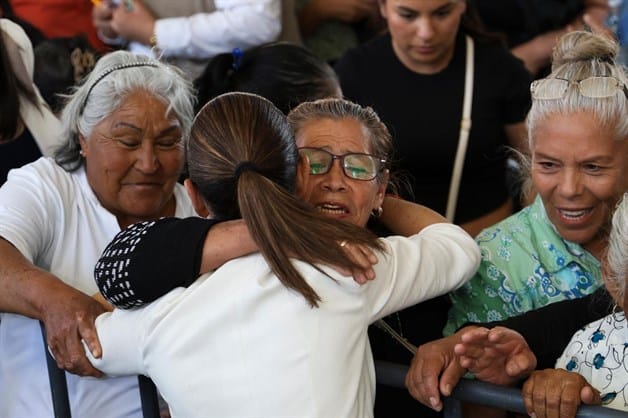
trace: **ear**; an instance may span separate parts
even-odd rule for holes
[[[87,157],[89,153],[89,144],[88,142],[83,135],[79,133],[78,135],[80,148],[80,152],[83,157]]]
[[[374,205],[373,209],[379,209],[383,204],[390,176],[389,170],[386,169],[381,179],[377,181],[378,188]]]
[[[184,186],[191,200],[193,206],[198,215],[202,217],[207,217],[211,214],[197,188],[191,180],[188,178],[184,180]]]

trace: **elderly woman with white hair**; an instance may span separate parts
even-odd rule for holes
[[[189,83],[174,70],[162,63],[119,50],[103,57],[85,82],[71,95],[62,115],[62,146],[54,158],[44,157],[11,172],[0,190],[0,357],[0,417],[53,416],[40,323],[44,324],[49,349],[62,369],[84,376],[101,376],[100,372],[92,367],[84,355],[82,340],[97,354],[100,349],[93,322],[105,308],[89,296],[98,291],[91,274],[100,253],[115,234],[133,222],[169,216],[188,216],[195,213],[182,186],[176,183],[184,162],[183,143],[187,139],[193,116],[193,100]],[[141,408],[137,378],[95,379],[67,375],[70,405],[74,416],[140,416]]]

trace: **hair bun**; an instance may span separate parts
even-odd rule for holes
[[[565,64],[583,61],[599,60],[613,63],[618,55],[619,51],[619,46],[617,42],[604,35],[585,31],[574,31],[568,33],[561,37],[554,48],[552,62],[552,71]]]

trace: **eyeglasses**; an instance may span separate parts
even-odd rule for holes
[[[299,153],[300,157],[305,158],[309,165],[311,175],[320,175],[328,173],[331,169],[334,160],[339,160],[344,174],[351,179],[366,181],[374,179],[383,169],[386,161],[369,154],[361,153],[349,153],[342,155],[335,155],[321,148],[304,147],[299,149]]]
[[[616,78],[611,76],[605,76],[603,77],[589,77],[578,81],[574,81],[558,78],[548,78],[536,80],[532,83],[530,88],[531,94],[534,99],[548,100],[564,98],[570,84],[574,84],[578,86],[579,92],[582,96],[592,98],[604,98],[614,96],[618,90],[622,90],[628,99],[628,88]]]

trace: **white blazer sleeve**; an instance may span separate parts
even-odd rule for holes
[[[158,19],[155,23],[155,31],[159,46],[165,56],[175,56],[187,58],[209,58],[221,53],[228,52],[236,46],[244,50],[268,42],[276,40],[281,32],[281,0],[215,0],[216,11],[211,13],[199,13],[186,17],[182,17]]]
[[[389,237],[384,239],[387,249],[386,254],[379,256],[380,261],[375,265],[376,279],[368,283],[368,295],[374,321],[396,311],[446,293],[459,287],[471,278],[479,266],[480,258],[479,248],[475,242],[466,232],[456,225],[443,223],[431,225],[424,229],[420,233],[408,238],[396,236]]]
[[[143,356],[145,331],[142,324],[142,318],[146,313],[146,309],[124,310],[116,309],[112,312],[106,312],[97,317],[96,322],[98,337],[102,347],[102,357],[94,358],[89,350],[85,347],[86,354],[93,366],[107,375],[114,376],[141,374],[146,374]]]

